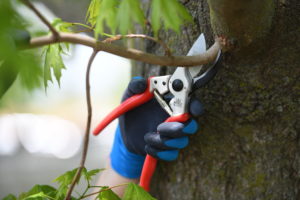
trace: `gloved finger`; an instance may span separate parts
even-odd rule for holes
[[[130,82],[124,95],[123,96],[122,100],[124,101],[126,99],[136,94],[138,94],[142,93],[146,90],[147,86],[147,82],[144,78],[140,77],[134,77]]]
[[[161,133],[159,134],[166,137],[176,138],[185,136],[193,134],[197,132],[199,127],[198,126],[197,122],[194,120],[192,119],[187,122],[183,124],[184,123],[176,122],[165,122],[160,124],[157,128],[157,132]]]
[[[189,141],[187,136],[177,138],[173,138],[165,137],[159,134],[154,132],[149,132],[151,133],[147,133],[144,137],[145,142],[152,147],[158,149],[165,150],[176,149],[180,149],[184,148],[188,145]]]
[[[185,125],[183,129],[182,130],[183,133],[188,134],[194,134],[198,131],[199,127],[197,122],[193,119],[191,120],[187,123]]]
[[[194,97],[192,97],[189,105],[189,112],[193,117],[197,117],[204,113],[204,107],[203,105],[199,100]]]
[[[176,160],[179,154],[179,150],[164,150],[160,151],[156,149],[151,147],[150,145],[146,145],[145,148],[146,153],[156,158],[167,161],[171,161]]]

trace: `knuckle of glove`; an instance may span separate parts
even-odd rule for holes
[[[147,87],[147,83],[145,79],[140,77],[135,77],[137,78],[132,79],[128,86],[128,90],[133,94],[138,94],[144,92]]]
[[[173,138],[185,136],[185,135],[182,131],[184,128],[184,124],[177,122],[163,122],[165,123],[161,123],[157,128],[157,132],[159,132],[161,136],[171,137]]]
[[[151,133],[147,133],[144,137],[145,142],[150,146],[153,148],[154,148],[162,150],[177,149],[181,149],[187,146],[189,142],[188,138],[187,136],[176,138],[171,138],[165,137],[157,133],[153,133],[155,132]]]
[[[169,161],[176,160],[178,156],[179,153],[179,149],[181,149],[187,146],[189,142],[188,137],[186,136],[178,138],[168,138],[161,136],[157,133],[149,133],[145,135],[145,141],[147,144],[145,148],[146,153],[152,156],[162,160]]]
[[[146,153],[156,158],[167,161],[171,161],[176,160],[179,154],[179,150],[176,149],[172,150],[158,151],[157,149],[153,148],[149,145],[146,145],[145,147],[145,151],[148,152]]]
[[[203,114],[204,112],[204,107],[202,103],[198,100],[196,98],[192,98],[192,100],[190,102],[189,107],[189,111],[192,116],[197,117]]]
[[[157,129],[158,133],[154,132],[148,133],[143,137],[146,143],[145,149],[146,153],[152,156],[162,160],[168,161],[172,161],[177,159],[179,152],[179,150],[184,148],[188,145],[189,141],[188,136],[189,135],[196,133],[198,129],[198,123],[193,119],[184,124],[179,122],[165,122],[159,125]]]
[[[165,143],[168,139],[167,138],[160,135],[160,134],[153,132],[149,132],[151,133],[147,133],[144,137],[144,139],[147,145],[151,146],[153,148],[162,151],[160,150],[165,150],[172,149],[174,148],[168,147],[169,146],[165,145]]]
[[[157,130],[162,136],[174,138],[183,137],[189,135],[194,134],[198,131],[199,127],[197,122],[196,121],[192,119],[193,120],[190,120],[184,124],[179,122],[165,122],[159,125],[157,129]]]

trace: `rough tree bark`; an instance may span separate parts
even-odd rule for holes
[[[178,161],[172,163],[160,162],[152,184],[152,192],[158,199],[169,200],[207,200],[211,199],[242,200],[247,199],[300,200],[300,112],[299,108],[300,98],[300,86],[299,82],[300,70],[300,0],[254,0],[248,1],[232,0],[188,0],[183,3],[194,17],[194,25],[190,25],[182,29],[183,34],[179,37],[169,32],[161,32],[160,37],[170,45],[176,54],[181,55],[186,54],[192,43],[196,39],[200,32],[204,32],[208,42],[211,46],[215,35],[222,35],[228,38],[235,48],[224,55],[223,66],[213,81],[203,88],[196,92],[197,97],[202,101],[206,108],[205,114],[198,119],[201,129],[198,134],[192,137],[189,147],[181,152]],[[171,73],[173,69],[164,66],[159,68],[144,64],[140,64],[133,70],[133,75],[147,76]],[[148,52],[163,53],[163,49],[154,43],[148,42],[146,48]]]

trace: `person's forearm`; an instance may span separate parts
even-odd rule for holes
[[[102,186],[107,186],[111,187],[116,186],[127,183],[131,182],[138,183],[139,179],[130,179],[122,176],[113,170],[110,164],[110,160],[108,157],[105,169],[102,173],[98,181],[97,185]],[[126,185],[122,186],[112,188],[112,189],[118,196],[122,197],[124,193],[126,186]]]

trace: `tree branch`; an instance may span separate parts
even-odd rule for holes
[[[59,34],[47,19],[41,14],[39,10],[36,9],[32,3],[28,0],[21,0],[24,4],[36,14],[45,25],[49,28],[52,33],[54,37],[54,39],[57,39],[59,36]]]
[[[232,40],[236,43],[235,48],[239,49],[255,43],[258,39],[264,39],[268,34],[272,26],[274,12],[276,8],[275,3],[277,1],[272,1],[264,0],[266,1],[256,0],[249,1],[233,0],[206,0],[209,6],[209,10],[211,26],[216,36],[217,35],[222,35],[228,39]]]
[[[64,42],[76,44],[81,44],[93,48],[97,51],[103,51],[117,55],[123,57],[155,65],[170,66],[193,66],[207,64],[214,61],[217,55],[219,50],[223,47],[217,38],[216,41],[205,53],[193,56],[159,56],[152,54],[146,53],[142,51],[136,49],[128,48],[113,44],[106,43],[98,41],[91,37],[78,34],[66,33],[60,33],[56,40],[50,36],[44,36],[31,39],[29,47],[33,48],[51,44],[56,43],[60,43]]]
[[[75,176],[72,181],[72,182],[65,198],[65,200],[69,200],[71,199],[71,195],[76,183],[79,179],[86,160],[88,148],[89,139],[91,122],[92,114],[91,96],[90,93],[90,74],[91,66],[98,52],[99,51],[94,50],[90,58],[87,66],[86,75],[86,94],[87,110],[88,114],[87,119],[86,129],[85,130],[84,143],[81,160],[80,162],[80,166],[79,166]]]

